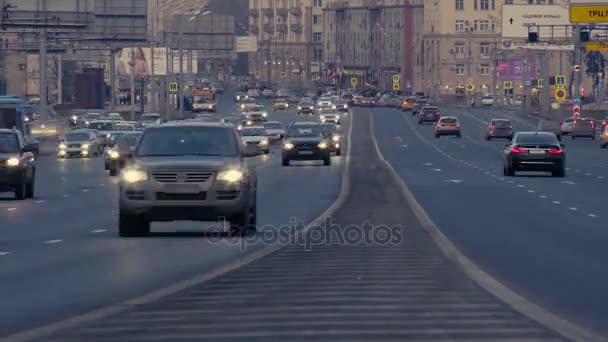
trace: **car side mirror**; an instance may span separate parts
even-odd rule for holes
[[[560,146],[561,148],[565,148],[566,147],[565,144],[561,143]]]
[[[36,150],[36,146],[33,144],[27,144],[23,146],[22,151],[23,152],[34,152]]]
[[[258,155],[257,146],[253,145],[247,145],[243,147],[241,155],[244,157],[254,157]]]

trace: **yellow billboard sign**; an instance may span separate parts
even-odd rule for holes
[[[608,22],[608,5],[571,5],[569,13],[570,15],[570,23],[589,23]]]
[[[586,50],[589,51],[608,51],[608,43],[598,42],[600,41],[595,41],[593,42],[587,42],[586,45]]]

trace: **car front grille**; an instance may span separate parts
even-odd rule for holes
[[[70,148],[80,148],[81,146],[81,144],[68,144],[67,147]]]
[[[131,200],[143,200],[145,199],[145,195],[144,191],[128,190],[126,193],[127,198]]]
[[[228,191],[216,191],[216,198],[219,200],[233,200],[237,198],[239,196],[240,192],[239,190],[230,190]]]
[[[172,193],[156,192],[156,199],[160,201],[202,201],[206,199],[206,192],[192,193]]]
[[[207,181],[213,176],[213,172],[207,171],[192,171],[186,172],[164,171],[156,171],[151,173],[151,177],[156,181],[162,183],[202,183]]]

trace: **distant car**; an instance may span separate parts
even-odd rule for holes
[[[503,172],[505,176],[514,176],[516,171],[544,171],[551,172],[554,177],[565,177],[565,155],[562,143],[561,145],[554,133],[542,132],[518,132],[514,137],[510,144],[507,145],[504,151],[503,164]]]
[[[357,95],[353,95],[352,100],[352,104],[350,105],[357,106],[361,106],[363,101],[363,96]]]
[[[416,103],[416,97],[410,96],[409,96],[403,99],[401,107],[403,111],[412,111]]]
[[[115,113],[109,113],[107,117],[107,120],[116,121],[122,121],[123,119],[123,118],[120,113]]]
[[[366,107],[371,107],[375,106],[377,101],[375,97],[367,96],[366,96],[362,98],[361,103],[360,105]]]
[[[287,97],[275,97],[272,102],[272,106],[274,111],[281,110],[287,110],[289,107],[289,102]]]
[[[334,109],[323,109],[318,112],[319,116],[319,120],[322,124],[325,123],[329,123],[333,124],[340,125],[340,112]]]
[[[560,129],[562,134],[563,135],[567,135],[571,133],[572,133],[573,128],[572,127],[574,122],[574,118],[566,118],[561,121]]]
[[[263,123],[267,122],[267,113],[265,112],[255,111],[257,112],[247,112],[245,116],[247,120],[252,122],[254,125],[258,124],[263,125]]]
[[[322,125],[326,135],[327,140],[329,141],[330,147],[331,152],[334,152],[337,156],[341,156],[342,146],[342,135],[338,128],[338,126],[334,124],[326,124],[322,124]]]
[[[572,128],[571,138],[574,139],[580,137],[587,137],[595,140],[595,121],[592,119],[582,118],[578,118],[573,121]]]
[[[115,123],[114,130],[117,131],[136,131],[136,126],[133,124],[117,123],[116,125]]]
[[[344,113],[348,113],[349,109],[349,107],[346,101],[338,99],[338,100],[333,103],[336,105],[336,110],[339,112]]]
[[[456,117],[446,116],[439,119],[434,127],[434,134],[436,138],[438,138],[443,135],[454,135],[461,139],[461,125]]]
[[[256,89],[249,89],[247,92],[248,97],[255,98],[259,97],[260,95],[259,91]]]
[[[492,119],[489,123],[486,129],[486,140],[489,140],[497,138],[512,139],[513,137],[513,127],[511,121],[507,119]]]
[[[423,98],[418,98],[417,97],[416,102],[412,110],[412,115],[416,115],[422,108],[429,105],[427,100]]]
[[[272,98],[274,95],[274,91],[271,89],[264,89],[261,94],[263,97],[268,98]]]
[[[537,127],[537,131],[542,132],[554,133],[558,139],[560,142],[562,138],[562,135],[561,126],[559,122],[547,120],[541,120],[538,125]]]
[[[82,157],[91,157],[89,156],[97,157],[103,152],[103,148],[99,143],[98,138],[95,132],[90,130],[76,130],[65,134],[63,138],[59,143],[57,153],[59,158]]]
[[[429,106],[425,106],[427,107],[422,107],[419,112],[418,124],[422,124],[428,122],[437,123],[440,118],[440,112],[438,108],[437,107]]]
[[[269,139],[268,134],[265,128],[261,126],[247,126],[249,127],[244,127],[240,130],[240,134],[241,140],[245,145],[254,145],[260,153],[269,154],[270,150],[270,143]]]
[[[312,122],[294,122],[289,127],[282,148],[282,166],[289,166],[292,160],[322,160],[326,166],[331,164],[331,157],[330,142],[326,137],[325,132],[320,124]]]
[[[264,125],[263,125],[267,132],[270,139],[274,140],[278,140],[283,139],[286,133],[285,134],[285,129],[281,123],[277,121],[269,121],[264,123]]]
[[[36,160],[31,148],[27,143],[20,131],[11,129],[0,129],[0,192],[10,191],[14,192],[15,199],[20,200],[34,197],[36,172]]]
[[[600,147],[603,148],[607,148],[608,146],[608,128],[605,127],[603,131],[600,134]]]
[[[256,102],[255,98],[251,97],[250,97],[240,102],[239,108],[241,112],[245,112],[252,111],[256,110],[261,107],[263,108],[263,105],[256,103]]]
[[[492,106],[494,103],[494,97],[491,95],[484,95],[481,101],[482,105],[487,106]]]
[[[212,86],[213,91],[218,94],[223,94],[225,89],[225,87],[223,83],[219,82],[215,83]]]
[[[143,133],[141,132],[127,132],[127,133],[119,135],[111,139],[111,143],[108,150],[105,152],[104,161],[105,169],[109,171],[109,176],[116,176],[125,166],[136,146],[139,139]]]
[[[146,113],[142,115],[142,119],[144,126],[157,125],[161,124],[162,120],[162,118],[161,114],[155,113]]]
[[[119,194],[118,209],[118,234],[123,237],[140,236],[150,234],[150,222],[186,220],[191,221],[217,221],[224,218],[230,223],[226,227],[231,232],[239,235],[256,229],[256,216],[257,182],[256,171],[247,165],[243,157],[256,155],[254,147],[246,147],[241,144],[237,133],[233,128],[220,123],[176,122],[148,128],[142,135],[129,165],[121,171],[118,189]]]
[[[320,97],[317,101],[317,103],[315,107],[319,109],[336,109],[334,104],[333,103],[331,98],[329,97]]]
[[[248,98],[249,97],[246,93],[242,92],[237,92],[234,97],[234,101],[236,102],[240,102]]]

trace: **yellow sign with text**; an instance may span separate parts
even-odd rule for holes
[[[608,22],[608,5],[584,5],[580,6],[576,5],[571,5],[569,10],[570,18],[570,23],[589,23]]]
[[[393,83],[393,90],[397,91],[400,90],[400,84],[398,83]]]
[[[608,43],[598,42],[589,42],[587,43],[586,44],[586,50],[589,51],[608,51]]]
[[[359,80],[355,77],[351,78],[351,84],[354,88],[357,85],[358,81]]]

